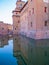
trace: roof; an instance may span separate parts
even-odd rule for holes
[[[21,12],[28,3],[28,0],[24,5],[20,11]]]
[[[12,13],[15,12],[21,12],[28,3],[28,0],[21,9],[22,10],[18,11],[13,10]]]

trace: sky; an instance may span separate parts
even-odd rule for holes
[[[48,0],[43,0],[46,2],[48,2]]]
[[[16,0],[0,0],[0,21],[4,21],[2,22],[12,24],[12,11],[15,9],[16,5]]]
[[[12,11],[15,9],[16,5],[16,1],[18,0],[0,0],[0,21],[4,21],[2,22],[12,24],[13,23],[12,20]],[[43,0],[46,1],[48,0]],[[23,0],[25,1],[27,0]]]

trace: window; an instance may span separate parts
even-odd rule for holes
[[[10,31],[8,28],[8,33]]]
[[[45,51],[45,56],[47,56],[47,51]]]
[[[20,21],[17,22],[20,23]]]
[[[22,4],[19,5],[22,6]]]
[[[32,21],[31,23],[31,28],[32,26]]]
[[[34,15],[34,8],[32,8],[32,12]]]
[[[15,39],[16,41],[16,38]]]
[[[47,11],[47,7],[45,7],[44,10],[45,14]]]
[[[17,14],[17,13],[16,12],[16,14]]]
[[[16,28],[15,29],[16,31]]]
[[[32,1],[33,0],[31,0],[31,1]]]
[[[1,29],[4,30],[4,28]]]
[[[31,11],[29,11],[29,15],[31,15]]]
[[[47,26],[47,21],[45,21],[45,26]]]
[[[18,28],[18,26],[15,27]]]

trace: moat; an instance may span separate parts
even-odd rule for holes
[[[0,65],[49,65],[49,39],[42,40],[44,39],[40,40],[36,40],[28,38],[24,36],[14,36],[9,38],[8,36],[2,37],[1,35],[0,40]]]

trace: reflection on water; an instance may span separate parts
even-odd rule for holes
[[[22,60],[20,59],[24,60],[25,65],[49,65],[49,40],[48,39],[46,40],[34,40],[21,36],[15,37],[17,36],[13,37],[13,43],[14,41],[13,48],[13,53],[16,58],[18,58],[18,65],[24,65],[23,62],[24,61],[20,61]],[[20,58],[21,56],[21,59]]]
[[[35,40],[28,38],[27,38],[23,36],[13,36],[13,38],[9,38],[8,36],[6,37],[0,37],[0,65],[49,65],[49,39],[45,40]]]
[[[0,65],[17,65],[17,59],[13,57],[13,40],[12,39],[8,40],[10,39],[6,36],[7,37],[0,37]]]

